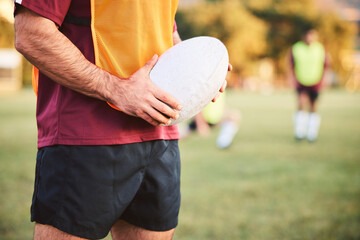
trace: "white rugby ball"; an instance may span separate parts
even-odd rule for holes
[[[200,112],[218,93],[225,79],[228,69],[229,59],[227,49],[221,41],[215,38],[202,36],[189,39],[181,42],[170,48],[160,56],[156,64],[150,73],[150,78],[154,84],[180,101],[183,107],[179,114],[179,119],[171,121],[170,125],[176,124],[191,118]]]

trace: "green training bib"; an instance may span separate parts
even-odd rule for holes
[[[292,49],[293,56],[294,60],[295,70],[295,74],[298,81],[302,84],[306,86],[312,86],[318,83],[321,79],[323,74],[325,58],[325,51],[323,45],[318,42],[315,42],[309,45],[301,41],[295,44]]]

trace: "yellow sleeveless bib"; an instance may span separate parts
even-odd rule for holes
[[[95,64],[101,68],[121,78],[127,78],[143,66],[155,54],[160,55],[173,45],[173,25],[178,4],[178,0],[91,0],[91,29],[93,38],[95,57]],[[32,85],[37,94],[37,82],[35,78]],[[34,73],[37,72],[35,68]]]
[[[173,45],[172,35],[175,13],[177,8],[178,0],[91,0],[91,13],[92,19],[91,24],[95,53],[95,61],[96,65],[111,73],[120,77],[127,78],[146,63],[155,54],[161,55],[165,51]]]

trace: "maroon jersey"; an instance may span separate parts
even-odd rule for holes
[[[124,144],[161,139],[170,140],[179,138],[177,126],[171,126],[155,127],[140,118],[133,117],[112,108],[105,102],[81,94],[58,84],[40,72],[39,79],[37,104],[38,146],[40,148],[46,146],[59,144],[70,145],[103,145]],[[73,42],[89,61],[95,62],[92,36],[90,27],[68,23],[64,21],[66,15],[83,18],[90,18],[90,0],[15,0],[15,3],[23,6],[42,16],[51,20],[61,27],[59,29],[71,42]]]

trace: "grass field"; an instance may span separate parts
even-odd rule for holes
[[[180,141],[182,157],[182,203],[179,223],[174,240],[211,240],[236,239],[257,240],[278,239],[351,240],[360,239],[360,94],[349,94],[342,90],[327,90],[321,96],[319,108],[322,118],[322,125],[319,139],[316,143],[297,142],[293,139],[292,128],[292,114],[294,110],[294,97],[291,91],[277,92],[270,96],[241,92],[228,92],[228,102],[230,107],[242,111],[242,123],[233,145],[228,150],[219,150],[215,148],[215,140],[219,129],[215,128],[210,137],[205,139],[195,135]],[[12,95],[0,95],[0,240],[23,239],[32,239],[33,224],[29,222],[29,210],[32,194],[36,147],[35,98],[30,90],[26,90]]]

